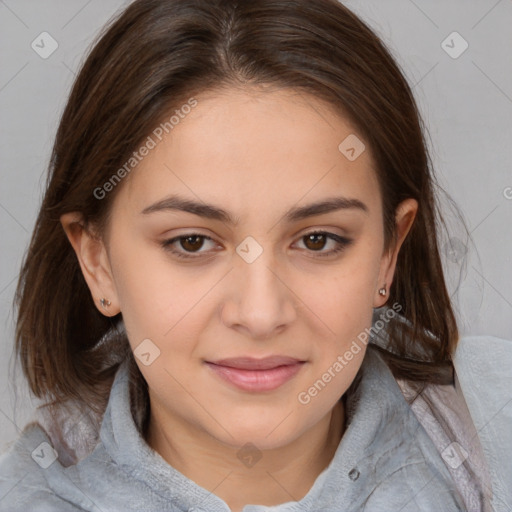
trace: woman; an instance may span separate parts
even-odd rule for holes
[[[1,462],[2,510],[287,511],[489,510],[505,497],[502,479],[495,479],[471,415],[479,403],[469,391],[470,370],[455,374],[453,360],[459,336],[443,275],[437,242],[438,217],[435,188],[416,105],[404,77],[378,38],[350,11],[334,0],[254,1],[136,0],[109,26],[91,52],[75,82],[56,137],[48,186],[18,284],[16,348],[32,392],[45,402],[39,422],[29,425]],[[503,429],[500,442],[510,442]]]

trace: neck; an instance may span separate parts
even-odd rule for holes
[[[344,400],[340,400],[320,421],[296,439],[285,446],[260,452],[261,458],[253,465],[244,466],[237,456],[239,448],[227,446],[190,424],[182,424],[178,418],[169,418],[160,408],[152,406],[146,438],[149,445],[156,451],[172,466],[200,486],[212,492],[227,503],[232,512],[240,512],[246,504],[272,506],[291,501],[299,501],[308,493],[318,476],[330,463],[338,446],[344,431],[345,421]]]

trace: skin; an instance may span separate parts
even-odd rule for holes
[[[366,346],[307,404],[299,403],[298,395],[312,386],[372,321],[372,311],[387,301],[377,290],[392,283],[398,252],[413,222],[418,202],[407,198],[396,210],[397,243],[384,252],[382,204],[370,146],[354,161],[349,161],[337,147],[349,134],[358,134],[352,125],[318,99],[288,90],[246,90],[213,91],[196,97],[198,104],[157,146],[118,187],[106,236],[100,240],[81,227],[80,212],[63,215],[60,221],[76,253],[96,306],[107,317],[121,312],[132,349],[148,338],[161,353],[148,367],[135,359],[149,387],[151,414],[146,440],[163,458],[189,478],[223,499],[236,512],[248,504],[274,505],[303,498],[331,460],[344,432],[345,416],[341,398],[353,380],[363,360]],[[223,382],[203,361],[247,355],[260,358],[275,354],[292,356],[306,361],[297,375],[274,391],[248,393]],[[173,193],[223,208],[240,221],[235,225],[172,209],[142,215],[141,211]],[[287,223],[283,217],[287,210],[335,196],[360,199],[368,208],[367,212],[351,208]],[[316,229],[350,238],[352,242],[338,254],[320,257],[338,245],[329,238],[309,242],[305,235]],[[172,244],[173,249],[197,258],[181,259],[162,247],[162,241],[193,233],[213,238]],[[264,251],[250,264],[235,250],[250,235]],[[236,455],[247,442],[258,461],[249,468]],[[105,309],[98,302],[103,296],[112,303]]]

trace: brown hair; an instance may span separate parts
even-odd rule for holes
[[[122,182],[100,201],[92,192],[110,179],[169,112],[194,95],[224,87],[270,86],[280,88],[291,88],[323,100],[352,121],[374,154],[382,201],[386,249],[395,238],[394,211],[401,200],[414,197],[419,203],[418,215],[400,251],[388,302],[402,305],[401,313],[408,322],[389,322],[389,346],[385,356],[395,376],[418,382],[442,382],[458,339],[457,325],[447,291],[439,251],[438,231],[443,221],[435,194],[436,184],[424,137],[424,129],[412,92],[395,60],[372,30],[337,0],[136,0],[103,30],[76,79],[58,129],[49,166],[47,188],[20,274],[15,301],[18,311],[15,346],[32,392],[48,402],[60,403],[68,399],[80,400],[99,412],[104,406],[111,380],[121,360],[132,356],[125,335],[116,329],[117,318],[104,317],[95,307],[77,260],[58,218],[65,212],[82,212],[85,225],[104,232],[112,202]],[[139,387],[144,385],[142,376],[134,371]]]

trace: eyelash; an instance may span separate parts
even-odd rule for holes
[[[340,253],[352,244],[353,240],[325,231],[313,231],[303,235],[300,240],[312,235],[325,235],[327,239],[331,239],[337,243],[337,247],[327,252],[320,253],[322,252],[311,250],[306,250],[309,252],[316,253],[316,257],[328,257]],[[202,253],[198,252],[194,253],[185,253],[172,249],[171,246],[178,241],[193,237],[199,237],[205,240],[214,241],[211,237],[197,233],[189,233],[171,239],[162,241],[161,245],[165,250],[170,252],[177,257],[190,260],[199,258]],[[194,256],[190,254],[198,254],[198,256]]]

